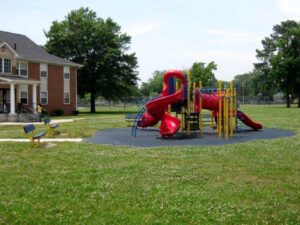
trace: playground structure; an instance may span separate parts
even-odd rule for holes
[[[136,131],[138,127],[143,128],[154,126],[161,120],[160,133],[163,138],[167,138],[172,136],[180,130],[182,135],[189,135],[195,131],[203,132],[205,126],[209,126],[213,131],[215,127],[220,138],[224,137],[226,140],[237,131],[237,119],[241,120],[244,124],[255,130],[262,129],[262,125],[253,121],[245,114],[237,109],[236,87],[235,89],[232,81],[229,88],[223,88],[221,80],[218,83],[218,89],[206,88],[202,88],[202,82],[196,83],[191,81],[189,71],[186,76],[182,71],[174,70],[165,72],[162,94],[156,98],[149,101],[140,108],[132,128],[132,135],[136,136]],[[207,113],[209,110],[210,114]]]

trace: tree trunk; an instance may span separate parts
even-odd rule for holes
[[[91,103],[90,108],[90,112],[92,113],[96,113],[95,101],[96,99],[95,98],[95,94],[96,93],[92,92],[91,93],[90,103],[91,101],[90,105]]]
[[[286,98],[287,108],[290,108],[290,100],[289,93],[290,92],[286,91]]]

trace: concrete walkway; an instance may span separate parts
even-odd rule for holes
[[[40,142],[81,142],[84,140],[81,138],[42,138],[41,137]],[[22,125],[20,126],[31,124],[44,124],[44,122],[23,122],[25,123],[19,122],[2,122],[1,121],[0,126],[9,125]],[[30,142],[30,140],[26,138],[22,139],[12,138],[0,138],[0,142]],[[62,123],[73,122],[74,120],[75,119],[55,119],[51,121],[54,123]],[[77,118],[76,120],[79,120],[84,118]]]
[[[21,125],[36,124],[44,124],[44,122],[2,122],[1,121],[0,126],[7,125]],[[74,119],[53,119],[55,120],[50,120],[54,123],[61,123],[74,122]],[[80,119],[79,117],[78,119]]]
[[[81,142],[84,140],[81,138],[43,138],[39,140],[41,141],[39,142]],[[30,140],[28,139],[22,139],[6,138],[2,138],[1,140],[0,138],[0,142],[30,142]]]

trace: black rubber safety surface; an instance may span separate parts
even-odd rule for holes
[[[200,132],[192,132],[190,136],[182,135],[179,131],[179,133],[167,139],[161,138],[158,128],[151,128],[144,130],[137,130],[136,137],[131,136],[131,128],[115,128],[113,129],[107,129],[96,132],[93,137],[87,138],[85,140],[86,142],[90,142],[98,144],[105,144],[119,146],[153,147],[164,146],[188,146],[211,145],[218,145],[231,144],[254,140],[263,139],[272,139],[277,138],[294,136],[296,134],[292,131],[279,129],[269,128],[264,128],[261,130],[257,131],[246,129],[241,129],[232,137],[227,140],[224,138],[220,139],[217,133],[209,131],[200,134]]]

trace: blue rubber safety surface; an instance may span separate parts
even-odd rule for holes
[[[279,129],[269,128],[264,128],[261,130],[257,131],[246,129],[239,129],[237,133],[232,137],[227,140],[225,138],[219,139],[217,132],[206,131],[200,134],[200,131],[191,132],[191,136],[182,135],[179,131],[179,133],[167,139],[161,138],[158,128],[149,128],[145,130],[138,130],[136,137],[131,136],[131,128],[116,128],[112,129],[107,129],[96,132],[93,137],[84,139],[86,142],[90,142],[98,144],[105,144],[119,146],[151,147],[166,146],[189,146],[212,145],[216,145],[233,144],[242,142],[255,140],[262,139],[272,139],[277,138],[294,136],[296,134],[292,131]]]

